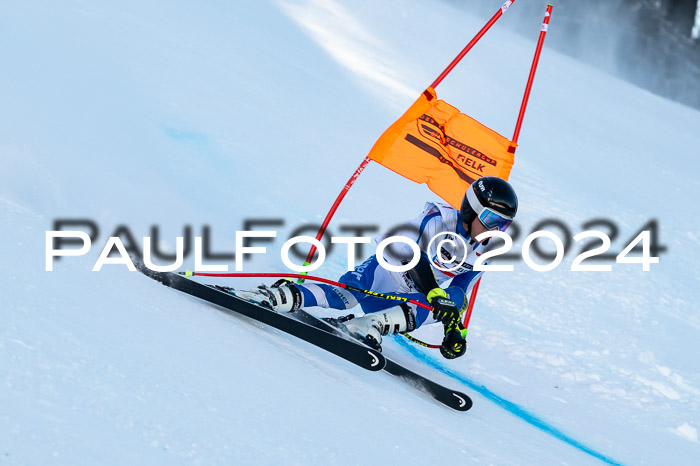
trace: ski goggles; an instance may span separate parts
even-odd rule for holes
[[[504,232],[512,222],[512,219],[486,207],[484,207],[482,211],[478,216],[480,223],[488,230],[499,230]]]

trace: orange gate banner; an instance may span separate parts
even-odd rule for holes
[[[467,187],[474,181],[483,176],[496,176],[507,180],[514,162],[515,143],[478,122],[442,100],[438,100],[434,88],[428,88],[401,117],[382,134],[367,156],[389,169],[417,183],[426,183],[431,190],[455,208],[459,209]]]

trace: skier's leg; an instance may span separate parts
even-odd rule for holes
[[[306,284],[296,284],[292,285],[301,291],[303,298],[303,306],[306,307],[316,306],[326,308],[341,309],[341,310],[353,308],[359,303],[356,297],[349,291],[332,285],[308,283]]]
[[[303,307],[316,306],[343,310],[352,308],[370,297],[364,293],[347,290],[333,285],[308,283],[301,285],[292,285],[299,289],[303,296]],[[357,288],[375,291],[379,288],[385,288],[389,286],[392,291],[396,290],[393,279],[389,284],[386,276],[380,272],[385,270],[378,266],[378,262],[374,254],[353,270],[345,273],[339,280],[340,283],[351,285]]]
[[[362,308],[365,313],[373,313],[382,311],[396,305],[394,301],[379,298],[369,297],[361,303]],[[415,327],[417,328],[424,324],[429,324],[436,323],[432,316],[432,312],[428,309],[409,303],[408,305],[412,310],[415,316]],[[460,313],[466,310],[468,302],[464,290],[458,287],[449,287],[445,289],[448,296],[455,304],[460,311]],[[426,296],[419,292],[414,293],[383,293],[390,296],[396,296],[420,302],[429,306]]]
[[[389,271],[381,267],[377,267],[378,263],[375,256],[373,256],[352,272],[344,273],[339,282],[390,296],[397,296],[417,301],[429,305],[425,296],[419,292],[397,292],[397,289],[410,290],[416,290],[413,286],[405,281],[403,274]],[[353,292],[365,314],[377,313],[396,306],[396,301],[372,296],[358,292]],[[408,304],[414,315],[416,329],[425,323],[435,323],[430,310],[412,304]],[[450,287],[445,289],[449,298],[454,301],[460,312],[466,310],[467,300],[464,290],[459,287]]]
[[[235,295],[248,300],[261,303],[268,306],[275,312],[288,312],[296,310],[302,307],[303,303],[303,296],[301,290],[291,283],[284,280],[280,280],[271,286],[261,285],[248,291],[238,290],[230,290]]]
[[[280,281],[270,287],[262,286],[247,292],[236,292],[244,297],[267,302],[276,312],[287,312],[304,307],[315,306],[342,310],[350,309],[360,304],[366,314],[380,312],[396,306],[395,301],[370,296],[364,293],[349,290],[326,284],[296,284]],[[403,281],[402,274],[391,272],[379,266],[376,256],[373,255],[352,271],[346,272],[338,281],[357,288],[394,296],[400,296],[427,304],[425,297],[422,293],[397,293],[396,290],[407,285]],[[416,328],[425,323],[435,323],[429,310],[410,304],[411,309]],[[446,289],[449,298],[453,300],[460,310],[466,309],[467,300],[463,290],[458,287],[451,287]]]
[[[325,284],[309,284],[301,285],[293,284],[284,284],[276,289],[261,289],[262,292],[268,292],[275,298],[277,293],[283,295],[288,289],[292,296],[298,293],[301,297],[300,304],[306,307],[317,306],[344,310],[355,307],[359,303],[363,303],[363,309],[367,313],[364,303],[368,301],[375,303],[367,315],[345,321],[344,324],[348,332],[364,340],[373,347],[380,348],[381,337],[390,332],[395,333],[411,331],[415,328],[415,313],[406,303],[399,305],[394,301],[373,297],[363,293]],[[375,255],[342,276],[338,282],[361,289],[384,293],[395,292],[399,287],[398,278],[388,271],[380,267]],[[273,306],[274,310],[283,311],[290,306]]]
[[[390,333],[395,334],[405,332],[409,332],[415,329],[415,317],[413,311],[405,302],[398,305],[394,303],[393,306],[385,310],[367,314],[344,321],[342,324],[350,334],[364,341],[369,345],[377,349],[381,349],[382,337]]]
[[[377,349],[381,349],[382,336],[392,333],[410,332],[425,323],[429,324],[438,322],[433,318],[430,310],[410,303],[403,303],[397,306],[395,301],[370,296],[363,300],[361,305],[365,315],[344,322],[345,328],[351,333]],[[454,301],[462,313],[466,308],[466,299],[463,289],[456,287],[450,287],[445,290],[450,298]],[[428,304],[425,296],[421,293],[382,293],[391,296],[401,297]]]
[[[416,323],[414,310],[405,303],[399,304],[395,301],[371,296],[360,292],[352,292],[364,311],[366,315],[348,320],[343,323],[348,332],[363,340],[371,346],[381,349],[382,336],[392,333],[409,332],[415,328]],[[378,261],[374,255],[352,271],[344,274],[339,281],[357,288],[394,296],[401,285],[401,276],[378,266]]]
[[[366,313],[372,313],[382,311],[396,305],[395,301],[385,299],[370,297],[362,301],[362,310]],[[455,304],[460,313],[464,312],[467,308],[468,301],[463,289],[455,286],[444,288],[448,298],[452,300]],[[437,322],[433,317],[432,312],[428,309],[408,303],[416,318],[416,329],[424,324],[433,324]],[[398,296],[420,302],[429,306],[428,301],[423,293],[383,293],[389,296]]]
[[[350,291],[333,285],[308,283],[304,284],[295,284],[291,282],[279,281],[270,287],[263,285],[248,291],[236,291],[236,294],[244,298],[265,303],[277,312],[288,312],[304,307],[310,307],[314,306],[344,310],[355,307],[361,301],[367,297],[364,293]],[[362,289],[370,289],[377,286],[387,286],[380,283],[375,283],[375,271],[384,269],[379,268],[375,256],[372,256],[363,263],[341,277],[340,281],[351,280],[353,285]]]

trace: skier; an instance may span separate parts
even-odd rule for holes
[[[516,193],[508,182],[498,177],[482,177],[473,182],[467,190],[460,210],[439,203],[427,202],[422,213],[401,230],[401,235],[416,241],[421,251],[421,256],[417,265],[407,272],[391,272],[380,266],[375,254],[342,276],[338,282],[383,294],[400,296],[429,304],[432,308],[432,313],[425,308],[375,297],[324,284],[296,284],[282,280],[269,287],[263,285],[247,292],[235,291],[238,296],[266,303],[276,312],[289,312],[303,307],[317,306],[345,310],[360,304],[365,315],[344,320],[342,324],[348,332],[377,349],[381,348],[382,336],[392,333],[411,332],[422,325],[440,322],[444,325],[444,337],[440,350],[444,357],[450,359],[462,356],[466,351],[466,332],[461,322],[461,315],[467,308],[467,291],[481,273],[472,270],[475,260],[483,251],[488,239],[478,242],[473,238],[489,230],[505,231],[516,215],[518,204]],[[396,242],[385,249],[384,258],[390,265],[406,265],[414,255],[410,245]],[[381,235],[374,240],[378,243],[389,235]],[[449,287],[444,289],[439,286],[450,280]]]

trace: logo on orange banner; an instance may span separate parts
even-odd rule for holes
[[[427,184],[429,188],[454,207],[458,208],[468,185],[481,176],[497,176],[507,180],[514,161],[514,143],[443,101],[437,100],[434,90],[429,88],[406,112],[403,116],[387,129],[375,144],[368,156],[393,171],[415,182]]]

